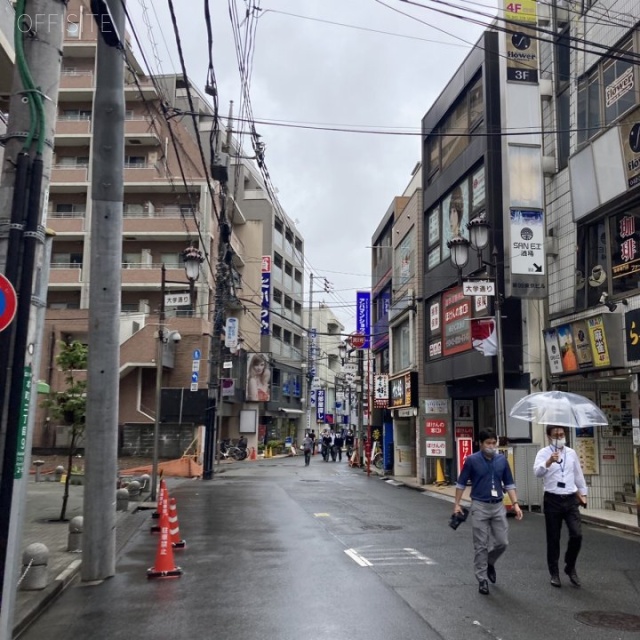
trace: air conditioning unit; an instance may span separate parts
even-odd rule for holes
[[[542,99],[550,100],[553,96],[553,83],[551,79],[540,79],[539,84],[540,94]]]
[[[545,176],[552,176],[557,173],[556,164],[556,160],[554,156],[545,155],[542,159],[542,164],[543,172]]]
[[[139,306],[138,308],[139,312],[146,314],[150,314],[150,309],[149,300],[147,299],[140,299],[139,302]]]

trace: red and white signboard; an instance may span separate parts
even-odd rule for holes
[[[430,419],[425,420],[425,436],[446,436],[446,423],[444,420]]]
[[[473,439],[473,426],[457,426],[456,424],[454,432],[456,439],[463,438],[468,438]]]
[[[426,446],[426,457],[446,457],[446,441],[442,440],[427,440],[425,444]]]
[[[351,335],[349,339],[352,347],[356,349],[360,349],[364,347],[366,341],[366,337],[362,334],[356,334]]]
[[[473,453],[472,438],[463,437],[456,440],[456,444],[458,465],[458,469],[461,470],[467,457]]]

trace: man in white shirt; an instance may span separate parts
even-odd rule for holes
[[[565,563],[564,571],[573,585],[579,588],[581,584],[576,572],[576,562],[582,544],[581,521],[579,506],[586,506],[587,487],[577,454],[574,450],[566,446],[565,427],[548,425],[546,431],[550,444],[538,452],[534,462],[534,472],[537,478],[543,478],[544,494],[544,510],[546,529],[547,551],[547,561],[553,587],[561,587],[559,572],[560,540],[563,520],[567,525],[569,532],[569,540],[564,559]]]

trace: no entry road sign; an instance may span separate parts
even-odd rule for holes
[[[6,329],[15,317],[17,306],[17,298],[15,290],[9,280],[4,275],[0,274],[0,332]]]

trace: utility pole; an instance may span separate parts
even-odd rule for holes
[[[124,33],[125,22],[124,1],[109,0],[95,16],[100,34],[97,45],[96,88],[93,107],[91,210],[89,328],[86,429],[85,435],[86,479],[84,494],[84,526],[81,576],[83,581],[101,580],[115,575],[115,519],[114,492],[117,480],[117,456],[120,352],[119,325],[121,302],[122,228],[124,182],[124,57],[120,35]]]
[[[48,199],[48,183],[53,150],[54,127],[60,75],[65,3],[60,0],[31,0],[27,13],[25,0],[18,0],[15,7],[14,43],[16,58],[7,134],[4,138],[5,158],[0,185],[0,267],[16,290],[18,301],[16,318],[0,336],[0,511],[5,516],[0,519],[0,582],[2,589],[0,616],[0,638],[11,638],[18,575],[24,502],[30,462],[30,445],[35,407],[32,390],[33,375],[37,373],[42,345],[43,315],[43,294],[48,283],[48,271],[43,265],[44,215]]]
[[[306,413],[306,429],[311,431],[311,399],[313,391],[312,387],[312,383],[315,376],[315,338],[312,334],[313,330],[313,325],[312,321],[313,313],[313,285],[314,275],[310,272],[309,281],[309,301],[308,324],[307,339],[308,343],[307,350],[307,387],[306,400],[307,404]]]
[[[209,369],[207,414],[203,461],[203,480],[212,480],[214,475],[214,461],[218,447],[216,443],[219,437],[220,409],[222,398],[220,376],[223,351],[221,337],[224,329],[226,301],[228,297],[231,284],[230,267],[229,263],[232,257],[230,249],[231,229],[227,209],[232,204],[227,195],[232,142],[233,101],[230,101],[229,117],[226,135],[226,153],[219,152],[217,147],[214,151],[211,170],[212,177],[221,184],[221,204],[218,221],[218,237],[215,294],[212,328],[208,363]]]

